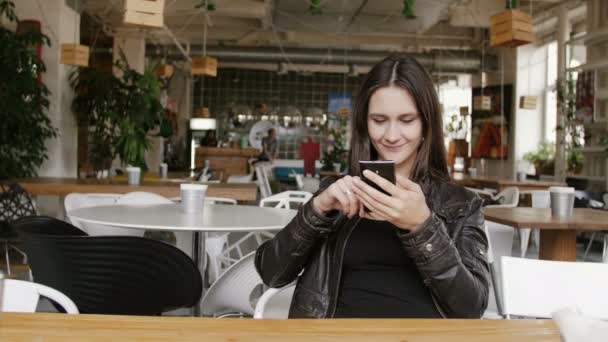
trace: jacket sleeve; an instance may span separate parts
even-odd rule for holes
[[[482,200],[475,198],[471,203],[468,211],[465,215],[462,229],[453,241],[449,236],[444,222],[433,212],[420,229],[413,233],[398,232],[399,237],[406,252],[415,262],[426,285],[430,288],[433,295],[445,315],[450,318],[478,318],[482,316],[487,306],[489,290],[489,270],[486,255],[488,247],[487,239],[483,228],[484,220],[481,210]]]
[[[292,221],[272,238],[258,247],[255,257],[255,266],[257,271],[266,285],[272,287],[282,287],[295,280],[308,262],[310,256],[316,247],[326,239],[328,234],[333,232],[339,220],[343,215],[335,211],[331,212],[326,216],[320,214],[313,208],[312,199],[302,206]],[[321,185],[316,195],[328,187],[331,181]]]

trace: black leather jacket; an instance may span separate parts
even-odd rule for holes
[[[399,230],[397,233],[405,251],[415,262],[425,283],[429,288],[438,311],[446,318],[480,318],[487,306],[489,286],[489,273],[486,255],[488,244],[483,227],[482,200],[476,195],[459,186],[447,182],[426,180],[421,185],[432,214],[419,230],[414,233]],[[358,216],[348,219],[343,215],[336,212],[326,217],[318,213],[313,209],[311,200],[301,208],[295,218],[272,239],[267,241],[257,249],[255,263],[258,272],[266,285],[273,287],[282,287],[298,279],[290,309],[290,318],[332,318],[336,309],[345,246],[349,236],[360,220]],[[317,195],[331,184],[332,180],[323,182]]]

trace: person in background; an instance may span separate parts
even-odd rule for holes
[[[348,175],[338,179],[326,177],[313,198],[301,207],[294,219],[271,239],[262,244],[256,251],[255,266],[265,284],[271,287],[281,287],[297,281],[289,313],[290,318],[480,318],[487,307],[489,292],[489,269],[486,257],[488,243],[483,227],[482,200],[475,194],[451,182],[448,175],[441,110],[433,82],[426,70],[412,57],[390,56],[374,66],[362,83],[353,111]],[[362,181],[359,160],[393,160],[395,165],[396,185],[368,170],[362,174],[389,194],[384,194]]]
[[[274,162],[278,154],[278,142],[276,136],[276,130],[273,128],[269,129],[266,137],[262,139],[262,145],[263,149],[262,152],[258,158],[258,161],[267,161]]]

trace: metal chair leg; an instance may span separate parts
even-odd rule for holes
[[[588,243],[588,245],[586,249],[583,257],[583,261],[586,261],[587,257],[594,240],[596,233],[597,232],[593,232]]]

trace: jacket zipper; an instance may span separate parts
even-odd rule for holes
[[[343,259],[345,252],[345,248],[349,238],[354,230],[360,221],[360,217],[354,224],[352,228],[351,228],[346,236],[340,252],[340,266],[338,270],[338,275],[335,289],[333,298],[335,298],[332,304],[333,306],[331,309],[331,314],[328,318],[333,318],[335,314],[337,307],[338,293],[341,280],[342,268]]]
[[[429,288],[429,291],[431,295],[431,297],[436,308],[442,317],[442,318],[446,319],[447,317],[442,310],[438,304],[434,295],[432,291],[431,292]]]

